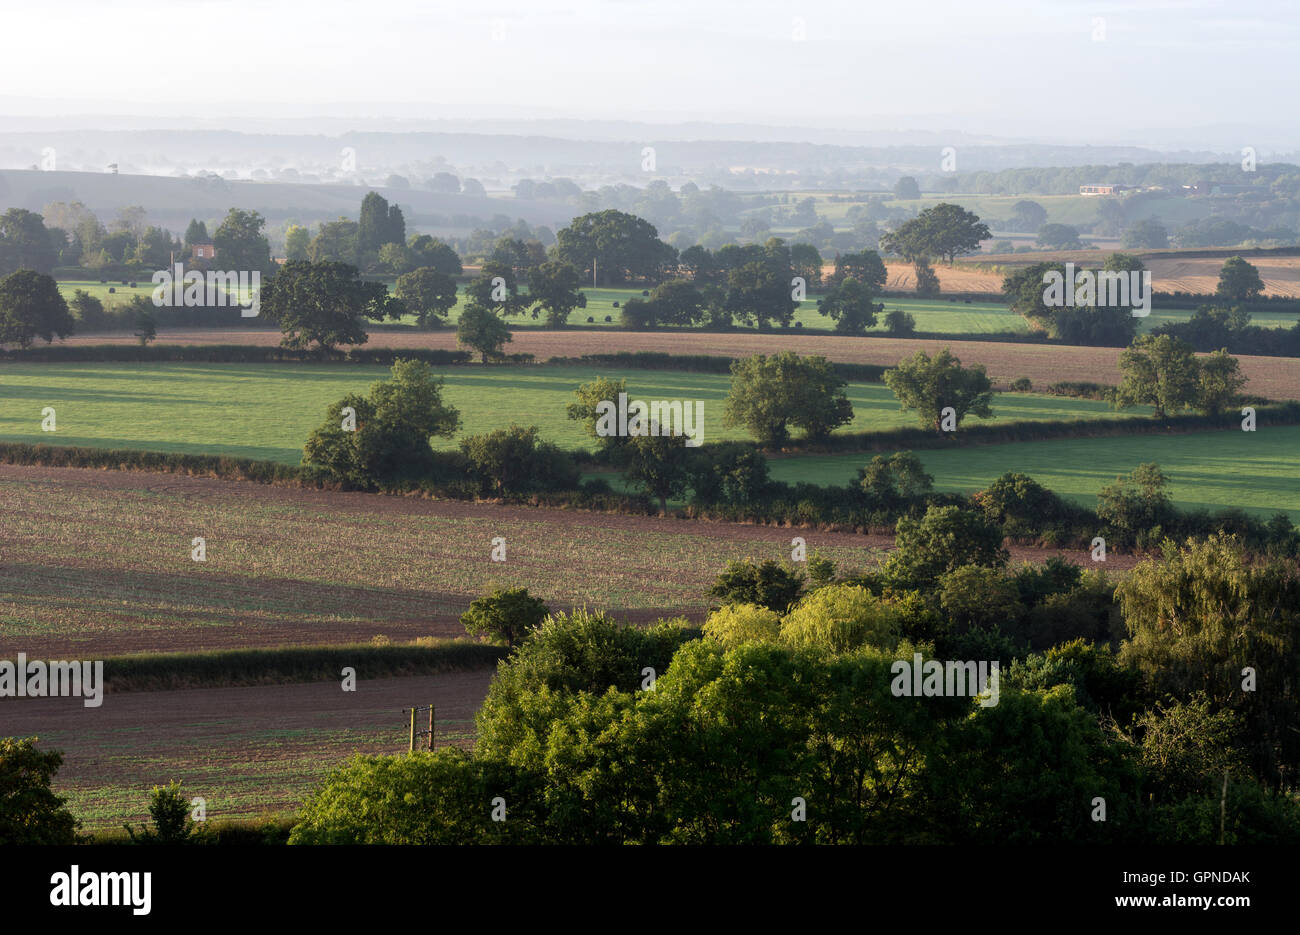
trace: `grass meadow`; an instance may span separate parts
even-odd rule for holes
[[[1300,521],[1300,486],[1296,479],[1296,466],[1300,459],[1300,426],[1261,427],[1254,433],[1227,431],[1106,438],[1076,438],[960,448],[920,450],[916,453],[940,490],[970,492],[981,489],[1006,471],[1024,472],[1053,491],[1093,507],[1100,489],[1144,462],[1158,462],[1170,480],[1168,494],[1181,509],[1240,507],[1249,513],[1268,517],[1282,509]],[[859,453],[772,459],[771,472],[774,479],[841,485],[853,479],[864,458]]]
[[[0,363],[0,439],[8,441],[226,455],[298,464],[306,437],[322,422],[327,406],[350,392],[366,393],[371,384],[389,375],[387,367],[296,364]],[[539,426],[541,436],[566,448],[592,447],[592,441],[565,412],[578,385],[601,375],[627,378],[630,399],[678,399],[703,401],[705,441],[747,438],[744,429],[723,426],[723,406],[729,387],[729,375],[650,370],[616,371],[592,367],[459,365],[442,369],[445,400],[461,411],[463,426],[456,439],[435,439],[435,447],[453,448],[464,435],[479,434],[514,423]],[[1104,402],[1033,394],[1000,394],[994,405],[995,416],[1002,420],[1057,420],[1075,418],[1129,418],[1143,410],[1116,414]],[[850,384],[847,391],[856,415],[851,430],[862,431],[916,425],[915,414],[901,412],[891,392],[882,384]],[[56,432],[41,431],[41,412],[47,406],[56,408]]]

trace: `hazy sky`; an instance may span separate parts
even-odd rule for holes
[[[1265,146],[1293,141],[1300,90],[1300,9],[1295,0],[1142,0],[1128,4],[1074,0],[855,0],[564,0],[413,2],[394,0],[46,0],[0,6],[5,50],[0,59],[0,115],[107,113],[182,116],[237,126],[237,117],[307,115],[484,118],[565,117],[670,121],[696,119],[869,129],[949,129],[1074,142],[1145,142],[1163,128],[1216,127],[1219,141]]]

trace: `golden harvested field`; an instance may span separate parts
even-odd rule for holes
[[[1003,385],[1024,375],[1041,387],[1060,381],[1088,381],[1112,384],[1120,382],[1118,360],[1122,349],[974,341],[967,342],[825,335],[684,332],[565,331],[519,329],[507,351],[533,353],[538,359],[624,351],[646,351],[740,357],[791,350],[803,355],[817,354],[836,362],[892,365],[921,349],[932,354],[946,346],[966,364],[983,363],[995,381]],[[1247,392],[1273,399],[1300,399],[1300,359],[1237,355],[1248,381]],[[160,331],[159,338],[162,343],[188,345],[239,344],[277,346],[281,334],[268,330],[184,330]],[[379,331],[371,333],[367,348],[457,348],[454,331]],[[131,335],[115,334],[75,336],[67,344],[136,344]]]
[[[1181,257],[1177,255],[1141,254],[1145,267],[1151,271],[1153,291],[1159,293],[1183,292],[1213,295],[1225,257]],[[1257,268],[1265,285],[1265,294],[1271,296],[1300,297],[1300,256],[1247,256],[1247,261]],[[1024,254],[1000,254],[979,257],[980,262],[1007,267],[1017,267],[1045,261],[1096,264],[1102,263],[1110,251],[1073,251]],[[1003,274],[970,269],[950,271],[946,266],[936,265],[942,290],[1001,291]],[[915,278],[906,278],[912,267],[888,264],[890,290],[914,288]],[[895,285],[896,269],[899,284]],[[945,281],[945,271],[951,279]]]

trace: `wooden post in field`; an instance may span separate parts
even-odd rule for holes
[[[409,752],[413,754],[415,747],[415,730],[416,708],[413,706],[410,710],[410,729]]]
[[[433,752],[435,745],[434,739],[435,719],[435,709],[432,703],[429,706],[429,725],[428,729],[429,737],[429,750]]]

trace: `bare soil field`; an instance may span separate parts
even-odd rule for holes
[[[792,535],[849,570],[873,565],[892,545],[892,537],[567,510],[284,488],[212,478],[138,472],[0,465],[0,499],[7,510],[0,531],[0,653],[63,658],[143,652],[366,642],[379,635],[403,642],[421,636],[464,636],[459,618],[473,598],[496,586],[524,586],[559,611],[585,604],[637,622],[682,614],[699,621],[708,607],[707,590],[729,559],[788,558]],[[1054,553],[1087,564],[1087,554],[1015,548],[1013,559],[1042,561]],[[198,535],[206,539],[206,562],[191,560],[191,540]],[[507,562],[491,561],[491,541],[506,538]],[[1115,555],[1107,568],[1118,572],[1133,562]]]
[[[995,342],[781,334],[685,332],[567,331],[519,329],[506,349],[513,353],[533,353],[538,359],[622,351],[646,351],[740,357],[791,350],[803,355],[816,354],[837,362],[891,365],[921,349],[931,354],[946,346],[966,364],[983,363],[996,383],[1004,384],[1025,375],[1041,388],[1057,381],[1089,381],[1114,384],[1121,380],[1118,362],[1122,349]],[[1247,392],[1273,399],[1300,399],[1300,359],[1237,355],[1248,381]],[[199,345],[234,344],[278,346],[281,334],[267,330],[236,330],[186,329],[159,332],[162,343]],[[454,331],[429,332],[380,331],[372,332],[366,347],[457,349]],[[68,344],[135,344],[135,338],[118,333],[71,337]]]
[[[468,745],[474,737],[473,717],[485,697],[494,669],[426,677],[368,679],[360,671],[355,692],[343,692],[338,682],[117,694],[107,693],[100,708],[85,708],[79,698],[8,699],[0,708],[0,736],[39,736],[41,749],[63,750],[65,759],[53,785],[88,829],[120,829],[122,822],[146,820],[149,789],[174,779],[182,781],[186,795],[205,798],[208,820],[247,818],[295,809],[324,774],[354,753],[395,754],[407,751],[409,722],[402,708],[435,704],[437,745]]]

